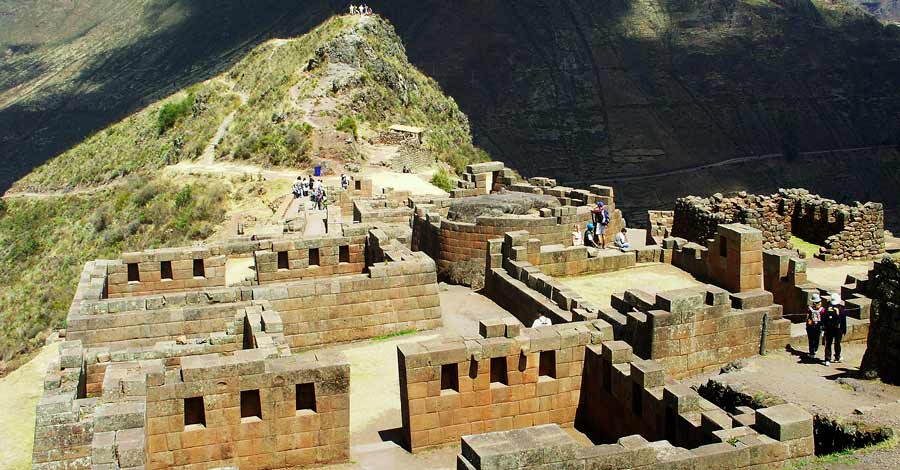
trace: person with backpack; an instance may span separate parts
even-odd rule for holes
[[[605,239],[606,229],[610,222],[610,216],[608,210],[605,209],[605,205],[603,201],[598,201],[596,206],[592,211],[592,219],[595,230],[595,243],[599,240],[599,246],[605,249],[606,240]]]
[[[841,298],[839,294],[835,292],[831,294],[830,305],[826,308],[822,317],[821,322],[825,338],[825,366],[830,365],[832,357],[832,345],[834,348],[834,354],[835,363],[839,363],[842,361],[841,350],[841,344],[842,336],[846,334],[847,328],[846,317],[844,308],[841,304]]]
[[[598,247],[595,237],[595,229],[594,224],[588,224],[587,229],[584,234],[583,239],[584,246],[596,248]]]
[[[302,177],[298,176],[296,180],[293,184],[291,190],[292,194],[295,199],[302,197],[303,193],[303,189],[302,188],[303,184]]]
[[[816,292],[811,295],[810,304],[807,311],[806,324],[806,330],[808,338],[808,358],[815,359],[818,351],[822,329],[821,325],[821,321],[826,309],[821,305],[821,298],[820,293]]]

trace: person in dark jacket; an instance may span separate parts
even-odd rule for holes
[[[808,337],[808,357],[815,360],[819,346],[821,334],[821,321],[826,309],[821,305],[821,298],[820,293],[816,292],[811,295],[810,304],[807,311],[806,324],[806,329]]]
[[[841,353],[841,340],[847,329],[846,317],[844,308],[841,304],[841,296],[837,293],[832,293],[829,306],[825,310],[821,322],[825,338],[825,365],[830,365],[832,356],[832,345],[834,346],[835,362],[839,364],[842,360]]]

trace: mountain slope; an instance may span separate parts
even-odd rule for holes
[[[376,5],[397,27],[414,63],[431,72],[471,118],[477,144],[526,175],[545,174],[570,184],[605,182],[615,184],[629,219],[643,218],[645,209],[670,207],[676,196],[734,190],[770,191],[795,182],[832,197],[847,200],[871,198],[887,204],[889,225],[900,230],[900,194],[895,183],[900,156],[879,146],[900,144],[900,28],[884,26],[846,1],[802,0],[618,0],[609,2],[526,0],[514,4],[465,2],[448,9],[439,1],[390,0]],[[761,175],[740,165],[700,170],[689,189],[678,176],[625,180],[629,177],[695,168],[738,157],[780,154],[765,165],[778,170]],[[808,159],[803,152],[869,148],[869,152],[842,152]]]
[[[362,162],[371,149],[379,149],[378,139],[392,123],[414,125],[426,129],[420,151],[429,162],[442,161],[457,167],[488,157],[473,145],[468,120],[452,99],[444,95],[436,83],[413,67],[391,25],[381,18],[332,17],[300,38],[270,40],[255,48],[223,73],[178,92],[98,132],[16,182],[13,193],[2,200],[0,212],[0,366],[40,343],[50,327],[62,326],[83,263],[94,258],[118,256],[121,252],[173,245],[234,234],[235,221],[248,205],[262,209],[262,216],[274,218],[273,200],[288,195],[289,180],[253,178],[265,167],[281,167],[292,175],[309,171],[312,162]],[[239,161],[246,172],[210,177],[194,177],[192,171],[180,171],[184,164],[225,165]]]

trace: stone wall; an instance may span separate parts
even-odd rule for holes
[[[712,285],[664,292],[653,296],[642,291],[633,289],[613,296],[612,305],[616,312],[600,310],[598,315],[613,326],[617,340],[623,340],[632,346],[638,356],[656,361],[664,367],[667,373],[677,377],[685,377],[720,368],[724,364],[759,353],[764,319],[767,314],[767,349],[782,349],[790,339],[790,321],[781,317],[781,306],[772,303],[772,293],[761,291],[731,294]]]
[[[486,241],[504,236],[506,232],[524,230],[547,245],[557,244],[567,246],[572,246],[571,236],[576,224],[582,232],[591,221],[591,210],[597,202],[603,201],[610,215],[611,220],[607,230],[607,242],[611,244],[613,236],[625,226],[621,211],[616,209],[613,189],[607,186],[593,185],[587,190],[556,186],[553,180],[533,177],[534,184],[519,181],[506,176],[499,176],[497,180],[491,180],[492,190],[488,191],[482,187],[454,190],[453,198],[476,196],[499,191],[522,192],[556,197],[563,207],[541,209],[539,216],[514,215],[487,217],[477,217],[475,224],[446,220],[449,204],[446,200],[438,199],[416,203],[413,224],[413,250],[425,252],[436,261],[440,270],[447,270],[455,262],[484,259]],[[503,163],[492,162],[487,164],[470,165],[470,171],[478,175],[503,174]],[[468,184],[461,180],[460,185]]]
[[[652,211],[648,211],[649,227],[647,231],[647,245],[661,245],[663,240],[671,236],[672,228],[674,221],[674,211]]]
[[[871,297],[871,327],[869,332],[866,352],[860,369],[865,373],[876,374],[885,382],[900,385],[900,370],[897,366],[897,359],[900,355],[900,256],[895,255],[876,262],[868,277],[864,291]]]
[[[98,261],[87,264],[69,314],[69,336],[93,345],[97,342],[126,345],[133,341],[145,346],[183,335],[189,338],[205,332],[224,330],[237,311],[249,302],[267,301],[283,317],[285,337],[292,348],[305,348],[369,338],[413,329],[418,330],[432,329],[442,325],[435,263],[422,253],[413,253],[399,242],[381,250],[379,257],[384,261],[370,265],[367,273],[306,280],[285,281],[275,284],[205,289],[119,298],[103,298],[103,288],[109,275],[108,268],[118,266],[117,261]]]
[[[392,199],[368,199],[368,200],[356,200],[353,205],[353,218],[354,222],[363,223],[384,223],[409,224],[414,210],[409,206],[408,201]]]
[[[195,248],[177,248],[154,250],[137,253],[124,253],[119,263],[109,266],[109,274],[107,286],[107,293],[110,298],[171,291],[226,286],[226,265],[227,257],[214,247],[197,247]],[[164,263],[169,263],[169,271],[164,275],[161,268]],[[195,265],[200,271],[195,272]]]
[[[522,329],[518,322],[482,321],[482,338],[446,338],[432,342],[403,344],[398,347],[403,433],[408,448],[413,451],[458,441],[462,436],[553,423],[569,426],[573,424],[580,397],[582,365],[586,345],[611,338],[612,331],[603,321],[554,326],[537,329]]]
[[[827,260],[871,259],[884,252],[884,210],[880,203],[846,205],[814,195],[803,189],[790,189],[768,196],[749,195],[743,192],[733,197],[724,197],[720,193],[708,198],[691,196],[677,200],[672,235],[703,245],[713,235],[718,224],[742,223],[761,230],[764,235],[763,245],[766,249],[791,248],[790,237],[794,235],[806,241],[823,246],[818,256]]]
[[[734,292],[745,292],[762,288],[762,266],[763,232],[743,224],[723,224],[718,226],[706,246],[676,238],[664,239],[663,247],[667,250],[672,250],[670,258],[667,253],[665,257],[675,266],[691,274],[700,280],[714,284]]]
[[[255,350],[240,351],[230,358],[217,355],[184,357],[178,374],[168,375],[163,383],[149,383],[146,391],[148,468],[197,467],[212,468],[233,465],[243,468],[293,468],[349,461],[349,391],[350,366],[342,357],[319,355],[313,360],[290,357],[266,358]],[[205,416],[202,424],[185,424],[185,401],[192,398],[201,398]]]
[[[457,468],[470,470],[570,468],[592,468],[614,470],[645,470],[669,468],[744,469],[782,468],[786,462],[813,454],[813,417],[795,405],[783,405],[759,410],[746,415],[731,415],[701,397],[689,387],[668,382],[660,366],[651,361],[635,360],[627,343],[611,341],[598,345],[588,345],[585,352],[582,397],[577,414],[578,429],[587,432],[593,441],[609,443],[585,447],[555,424],[464,437]]]
[[[270,248],[261,248],[254,252],[257,282],[262,285],[296,280],[329,277],[337,275],[358,274],[363,272],[366,267],[365,249],[366,235],[277,240],[270,242]]]

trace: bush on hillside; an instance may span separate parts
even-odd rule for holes
[[[433,175],[430,182],[435,186],[439,188],[448,193],[453,189],[453,184],[449,174],[442,167]]]
[[[359,137],[358,136],[358,123],[353,117],[347,116],[342,119],[337,125],[336,130],[349,133],[355,138]]]
[[[195,99],[195,95],[191,92],[182,100],[165,104],[161,109],[157,118],[157,129],[160,136],[171,128],[180,120],[187,116],[192,111]]]

